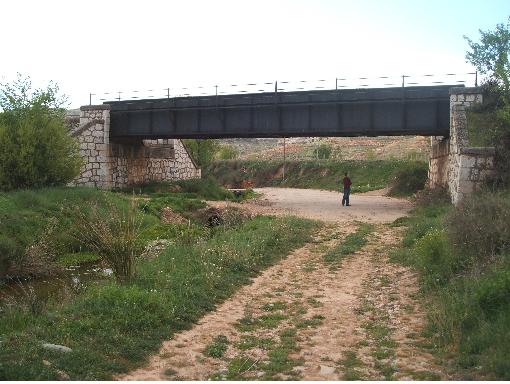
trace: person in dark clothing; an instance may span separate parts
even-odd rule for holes
[[[352,183],[346,171],[345,176],[343,179],[343,193],[342,206],[350,206],[349,202],[350,188]]]

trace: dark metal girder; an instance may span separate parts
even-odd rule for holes
[[[240,137],[345,136],[413,135],[449,136],[449,87],[435,87],[424,87],[356,90],[300,92],[272,94],[230,95],[223,97],[201,97],[129,102],[110,102],[111,125],[110,134],[113,141],[123,138],[217,138]]]

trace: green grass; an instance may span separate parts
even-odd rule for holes
[[[91,263],[97,262],[101,260],[101,257],[95,253],[89,252],[82,252],[78,253],[71,253],[65,254],[61,256],[57,259],[57,263],[63,266],[73,266]]]
[[[352,381],[354,380],[358,381],[363,379],[363,376],[357,369],[364,367],[364,363],[358,358],[355,351],[343,351],[344,358],[336,363],[343,367],[344,373],[342,379]]]
[[[364,223],[357,228],[356,232],[348,235],[346,237],[341,243],[323,255],[324,261],[331,263],[340,261],[346,256],[354,253],[362,248],[368,242],[367,237],[373,230],[373,225]]]
[[[315,315],[311,318],[307,319],[301,319],[296,322],[296,328],[307,328],[309,327],[313,328],[317,327],[322,324],[324,319],[325,319],[324,316],[320,315]]]
[[[72,380],[109,380],[114,373],[125,372],[141,365],[149,355],[157,352],[163,340],[170,338],[174,332],[188,328],[202,316],[228,297],[241,285],[249,283],[252,277],[310,239],[318,224],[310,221],[294,218],[281,218],[259,217],[244,223],[237,228],[216,232],[207,240],[191,244],[172,244],[155,259],[148,261],[139,260],[137,273],[132,281],[121,284],[114,281],[104,282],[88,288],[82,293],[60,302],[49,302],[41,313],[35,314],[28,311],[4,308],[0,325],[0,377],[5,380],[57,380],[59,370],[67,373]],[[65,345],[73,349],[69,354],[43,349],[43,342]],[[243,371],[243,367],[232,368],[233,373]],[[44,364],[45,359],[50,365]]]
[[[51,242],[50,259],[46,264],[53,263],[55,259],[66,254],[87,251],[72,235],[73,227],[70,212],[76,208],[89,213],[92,206],[97,205],[100,211],[107,212],[110,206],[123,210],[128,208],[129,200],[126,196],[98,190],[94,188],[78,188],[57,187],[32,190],[23,190],[8,192],[0,192],[0,278],[14,269],[15,274],[23,276],[25,275],[38,276],[40,271],[24,262],[27,247],[44,242]],[[156,223],[158,219],[152,215],[143,215],[142,223],[143,227]],[[58,264],[53,266],[58,269]]]
[[[258,337],[251,335],[241,335],[241,339],[237,346],[240,350],[246,350],[254,348],[259,348],[267,350],[267,349],[271,349],[275,342],[272,338],[266,338]]]
[[[203,352],[205,356],[216,358],[222,358],[227,349],[229,342],[226,336],[222,335],[218,335],[220,336],[215,337],[213,341],[209,344],[208,344]]]
[[[123,192],[147,195],[153,197],[168,196],[169,194],[178,197],[185,197],[189,199],[218,200],[223,200],[227,199],[231,200],[235,199],[234,194],[219,185],[211,179],[207,178],[203,178],[199,179],[179,180],[169,182],[152,182],[145,184],[131,186],[122,190]]]
[[[405,223],[407,229],[401,248],[392,255],[392,260],[413,267],[419,272],[422,294],[426,294],[428,315],[430,320],[428,327],[429,343],[435,352],[455,351],[455,366],[464,377],[475,379],[510,380],[510,298],[510,234],[509,215],[510,199],[507,194],[480,193],[473,198],[454,208],[443,203],[430,202],[417,208]]]
[[[223,185],[240,186],[243,181],[252,181],[258,187],[280,186],[285,187],[325,189],[337,191],[341,189],[341,181],[347,171],[353,183],[352,188],[353,193],[364,192],[384,188],[390,185],[394,181],[396,173],[403,170],[414,169],[426,169],[427,165],[423,162],[394,160],[353,161],[289,161],[285,163],[285,180],[282,180],[283,161],[238,161],[217,161],[203,169],[203,174],[213,178]]]
[[[189,219],[193,223],[198,223],[191,212],[206,206],[203,200],[230,200],[237,201],[247,198],[253,197],[253,190],[244,196],[238,197],[209,179],[178,180],[170,183],[152,183],[147,185],[131,187],[122,193],[102,191],[95,188],[75,187],[58,187],[33,190],[22,190],[7,192],[0,192],[0,279],[7,273],[13,273],[20,277],[27,276],[37,277],[43,273],[27,263],[23,262],[28,247],[44,239],[51,242],[51,253],[49,262],[57,271],[60,265],[68,265],[69,259],[74,257],[76,261],[91,259],[84,255],[68,256],[90,251],[73,236],[73,218],[72,211],[78,209],[88,213],[94,205],[98,207],[98,211],[107,214],[111,208],[127,210],[130,200],[133,196],[138,199],[142,223],[141,228],[142,232],[138,242],[139,247],[144,247],[149,241],[161,238],[165,239],[194,237],[196,231],[202,231],[197,226],[173,225],[160,224],[158,219],[162,208],[169,207]],[[62,263],[52,263],[60,259]]]

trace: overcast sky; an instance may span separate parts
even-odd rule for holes
[[[222,1],[91,0],[83,1],[51,1],[6,0],[0,2],[2,41],[0,52],[0,82],[11,81],[18,72],[31,77],[35,86],[43,86],[53,79],[69,98],[71,108],[89,103],[89,93],[124,90],[139,90],[190,87],[219,85],[221,91],[228,84],[243,84],[264,82],[327,79],[327,87],[334,86],[335,78],[367,77],[471,72],[473,68],[465,62],[465,53],[468,48],[463,35],[479,40],[478,29],[493,29],[497,23],[505,23],[510,13],[510,0],[407,0],[366,0]]]

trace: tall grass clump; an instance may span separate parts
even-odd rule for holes
[[[98,254],[112,270],[118,281],[129,281],[134,275],[135,257],[138,256],[140,250],[137,244],[137,238],[139,234],[142,222],[133,200],[126,210],[120,209],[109,204],[105,213],[101,211],[97,205],[92,206],[90,213],[86,213],[80,210],[76,210],[73,214],[75,228],[74,237],[88,249]]]

